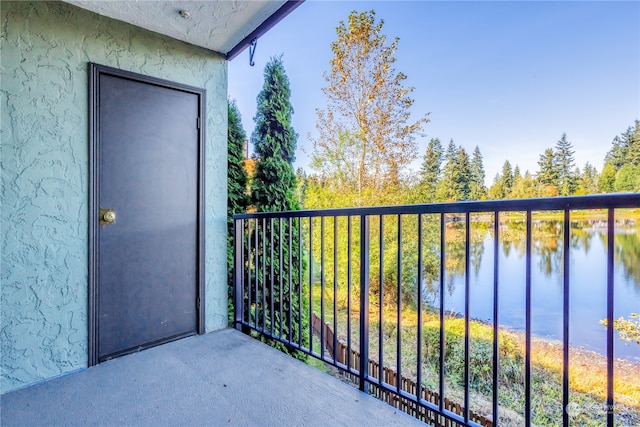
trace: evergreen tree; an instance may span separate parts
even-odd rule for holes
[[[439,178],[440,178],[441,166],[443,158],[443,146],[438,138],[430,140],[424,156],[420,172],[420,181],[419,188],[420,198],[419,203],[430,202],[436,200],[436,191]]]
[[[576,193],[582,195],[597,193],[599,188],[598,183],[598,173],[595,167],[593,167],[588,161],[584,167],[583,171],[579,175],[579,181]]]
[[[290,103],[290,88],[281,57],[271,59],[265,66],[263,87],[257,98],[257,113],[254,119],[257,124],[251,138],[258,155],[258,160],[251,186],[253,204],[257,211],[266,212],[299,210],[296,181],[293,165],[297,137],[291,125],[293,109]],[[256,276],[252,282],[256,288],[253,294],[260,289],[265,291],[266,306],[257,305],[255,314],[257,319],[265,312],[268,324],[261,326],[272,329],[276,333],[296,341],[301,333],[298,324],[308,324],[308,318],[298,319],[298,307],[304,306],[305,298],[301,302],[297,297],[303,284],[298,282],[298,275],[292,273],[300,270],[300,263],[297,236],[298,222],[293,222],[293,228],[286,222],[275,221],[267,225],[266,229],[259,228],[260,239],[265,242],[263,252],[261,247],[256,249],[262,257],[266,257],[266,264],[272,267],[274,275],[258,269]],[[289,352],[282,344],[271,342],[277,348]],[[291,236],[293,246],[289,255],[289,247],[287,243]],[[304,358],[303,354],[293,351],[296,357]],[[278,256],[282,246],[283,257]],[[306,313],[307,309],[302,309],[302,313]],[[279,317],[281,310],[284,317]],[[292,265],[288,264],[291,257]]]
[[[558,175],[556,165],[555,154],[552,148],[547,148],[544,152],[539,158],[538,163],[540,169],[537,174],[537,179],[540,185],[550,187],[548,186],[553,186],[557,187],[558,183]]]
[[[246,212],[250,202],[250,197],[248,193],[248,176],[244,166],[244,159],[247,137],[241,122],[241,116],[234,101],[228,101],[228,214],[229,218],[228,222],[229,230],[234,226],[231,218],[233,214]]]
[[[609,151],[605,157],[605,162],[609,164],[617,171],[625,164],[625,160],[626,152],[628,149],[627,143],[623,141],[621,137],[615,136],[612,142],[612,147]]]
[[[614,185],[615,192],[635,192],[640,191],[640,177],[638,173],[640,169],[635,167],[629,163],[621,167],[616,174]]]
[[[614,137],[612,143],[612,147],[605,157],[605,163],[611,164],[616,172],[626,164],[630,164],[633,166],[640,164],[640,121],[636,120],[634,126],[630,127],[623,133],[619,136]]]
[[[599,187],[600,191],[606,193],[610,193],[616,191],[614,186],[616,178],[616,171],[614,166],[610,163],[606,162],[599,179]]]
[[[484,169],[482,156],[478,146],[476,146],[471,159],[471,181],[470,185],[471,187],[470,198],[473,200],[480,200],[486,197],[487,191],[485,184],[486,175]]]
[[[253,204],[257,211],[266,212],[296,210],[300,207],[296,197],[296,186],[294,169],[292,165],[295,158],[295,152],[297,137],[291,125],[291,120],[293,109],[290,103],[290,87],[281,58],[272,58],[265,66],[264,76],[265,80],[263,88],[257,98],[258,110],[254,119],[256,126],[251,138],[258,156],[258,160],[251,190]]]
[[[510,192],[508,196],[510,198],[521,198],[524,197],[520,194],[523,190],[522,185],[523,178],[521,174],[520,169],[518,165],[516,165],[513,170],[512,176],[513,178],[512,184]]]
[[[626,133],[626,137],[628,141],[629,149],[627,155],[628,161],[634,166],[638,167],[640,164],[640,121],[636,119],[634,127],[629,127]]]
[[[471,196],[472,168],[471,162],[469,156],[462,146],[458,146],[451,140],[447,148],[445,155],[445,162],[442,177],[438,184],[437,196],[438,200],[445,201],[452,201],[469,200]]]
[[[227,222],[227,268],[228,288],[229,320],[232,321],[232,306],[234,290],[233,261],[234,250],[233,215],[237,213],[241,213],[246,212],[250,202],[247,185],[248,183],[248,177],[243,165],[244,159],[244,152],[246,140],[246,135],[241,123],[241,116],[234,101],[228,101],[228,175],[227,179],[228,189]]]
[[[573,172],[575,167],[574,154],[575,153],[571,142],[567,140],[566,133],[563,133],[560,140],[556,144],[554,156],[558,178],[558,191],[559,195],[566,196],[573,194],[575,190],[575,177]]]
[[[505,198],[505,192],[504,190],[502,177],[499,173],[494,176],[492,184],[489,189],[488,194],[489,199],[495,200],[499,200]]]
[[[514,181],[514,177],[512,169],[510,162],[507,159],[502,167],[501,182],[503,198],[507,198],[510,197]]]
[[[512,188],[511,195],[512,198],[525,198],[534,197],[535,185],[534,180],[528,170],[527,170],[523,176],[518,173],[514,179],[514,184]]]
[[[515,185],[515,181],[522,178],[522,177],[519,166],[516,164],[515,168],[513,170],[513,177],[514,183]]]
[[[639,191],[636,181],[636,172],[640,164],[640,121],[636,120],[634,126],[630,127],[623,133],[619,136],[614,137],[611,148],[605,158],[605,164],[600,179],[600,190],[604,192],[623,191]]]
[[[444,165],[441,178],[438,184],[437,195],[437,199],[441,201],[455,200],[454,190],[456,175],[456,160],[458,148],[451,138],[444,155]]]
[[[470,159],[468,154],[464,148],[460,146],[456,154],[455,159],[454,178],[453,199],[457,201],[466,200],[470,200],[471,192],[472,168]]]

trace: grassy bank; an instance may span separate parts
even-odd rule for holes
[[[606,391],[606,357],[589,351],[572,348],[570,352],[570,401],[577,405],[578,413],[572,419],[573,425],[588,426],[604,426]],[[562,416],[562,344],[535,338],[532,342],[532,420],[535,425],[546,426],[557,425]],[[501,328],[499,332],[500,351],[499,389],[500,419],[501,425],[522,425],[524,402],[524,333]],[[481,322],[470,321],[470,379],[471,411],[491,416],[493,365],[493,326]],[[448,315],[445,320],[445,396],[462,403],[464,399],[464,319]],[[615,367],[616,425],[629,426],[640,425],[640,364],[616,360]],[[439,341],[440,327],[439,314],[425,307],[422,316],[422,370],[423,386],[433,390],[439,389]],[[382,337],[379,333],[379,308],[373,303],[370,315],[370,356],[377,361],[379,344],[382,339],[384,365],[395,368],[397,364],[396,344],[398,336],[397,311],[394,306],[386,305],[383,311]],[[417,378],[417,312],[406,307],[401,314],[401,367],[403,376]],[[338,307],[338,336],[346,342],[347,320],[346,305]],[[359,338],[357,307],[352,307],[351,319],[352,343],[357,346]],[[332,325],[332,307],[325,306],[325,321]],[[319,313],[320,289],[314,289],[315,310]],[[325,301],[332,301],[332,295],[325,294]]]

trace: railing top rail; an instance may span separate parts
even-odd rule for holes
[[[391,215],[404,214],[422,214],[499,212],[539,211],[620,208],[640,208],[640,193],[616,193],[618,194],[594,195],[562,197],[502,200],[470,201],[390,206],[344,208],[255,213],[235,214],[233,219],[262,218],[316,217],[327,216]]]

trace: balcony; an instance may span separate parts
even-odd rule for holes
[[[623,260],[631,254],[618,243],[628,224],[637,225],[640,194],[452,203],[249,214],[235,215],[235,327],[300,357],[313,357],[333,368],[362,391],[375,396],[429,424],[450,426],[541,425],[637,425],[640,421],[640,386],[636,376],[640,361],[638,347],[622,345],[613,327],[619,305],[637,312],[637,294],[626,294],[619,272],[636,277],[638,264]],[[592,336],[600,339],[600,356],[583,349],[584,294],[602,295],[588,311],[592,311]],[[545,319],[555,319],[558,332],[550,340],[541,340],[536,334]],[[478,276],[477,242],[482,241],[490,263],[483,262],[489,273]],[[507,267],[502,247],[521,253],[521,269]],[[535,273],[549,263],[556,264],[558,287],[546,290],[553,276]],[[578,280],[577,274],[595,265],[600,273]],[[602,250],[601,258],[592,258],[596,242]],[[581,240],[592,244],[583,251],[576,250]],[[511,289],[519,289],[521,297],[513,300]],[[551,255],[542,241],[556,247]],[[458,276],[458,291],[450,289]],[[580,281],[592,283],[596,292]],[[522,320],[514,327],[513,318]]]
[[[89,369],[2,395],[1,425],[6,426],[111,426],[198,426],[373,425],[405,426],[419,423],[408,416],[322,373],[232,329],[187,338],[137,353],[111,360]]]

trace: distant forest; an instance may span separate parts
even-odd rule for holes
[[[418,188],[422,196],[427,198],[431,201],[499,199],[579,195],[618,192],[640,192],[640,121],[636,120],[634,125],[613,139],[611,148],[606,155],[600,172],[589,161],[581,168],[575,164],[574,149],[566,134],[562,135],[555,145],[546,149],[539,155],[538,168],[535,172],[526,171],[522,172],[518,165],[506,160],[500,173],[494,177],[492,185],[487,189],[484,185],[485,177],[480,150],[477,146],[471,156],[460,146],[456,146],[452,140],[444,151],[439,139],[432,139],[425,153],[419,179]]]
[[[393,190],[404,194],[397,194],[390,201],[388,194],[379,194],[375,197],[365,197],[370,204],[397,203],[419,203],[472,200],[548,197],[620,192],[640,192],[640,121],[636,120],[633,126],[613,138],[610,149],[605,157],[600,171],[588,161],[582,168],[575,164],[575,150],[567,135],[563,133],[557,142],[540,154],[536,171],[521,171],[518,164],[506,159],[500,173],[495,176],[490,187],[486,187],[482,153],[478,146],[471,154],[451,140],[446,147],[436,138],[430,140],[423,158],[421,169],[413,176],[405,176]],[[329,189],[339,190],[339,186],[319,174],[308,175],[303,171],[298,169],[298,178],[303,200],[309,200],[308,207],[328,207],[334,205],[327,200],[325,191]],[[351,200],[351,205],[361,205],[360,200]],[[317,200],[318,195],[322,197],[323,201]]]

